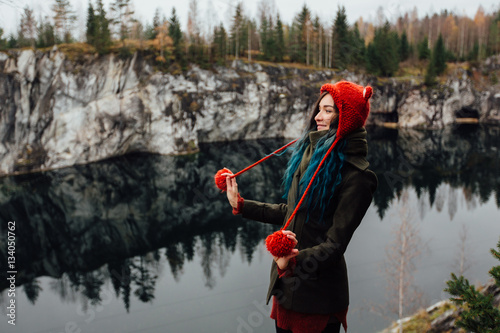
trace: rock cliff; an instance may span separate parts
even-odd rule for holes
[[[500,94],[494,86],[480,91],[475,91],[468,74],[453,79],[441,90],[423,91],[420,86],[410,81],[400,82],[394,80],[379,82],[374,78],[345,72],[317,71],[273,65],[249,64],[235,61],[231,67],[215,67],[210,72],[194,66],[185,74],[159,73],[139,52],[126,60],[113,55],[99,57],[90,55],[71,60],[55,46],[50,52],[26,50],[0,54],[0,175],[38,171],[86,163],[134,152],[145,152],[161,154],[178,154],[196,151],[200,142],[280,137],[294,138],[301,134],[311,107],[317,97],[321,84],[342,79],[352,80],[364,85],[370,84],[375,87],[370,123],[398,122],[402,127],[441,127],[454,122],[463,110],[469,110],[480,122],[500,123]],[[498,56],[492,60],[490,65],[498,69],[500,60]]]

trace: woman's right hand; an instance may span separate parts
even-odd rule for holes
[[[233,177],[229,177],[233,175],[232,173],[225,173],[221,176],[226,176],[227,192],[227,194],[228,200],[231,206],[235,209],[237,209],[238,205],[238,186],[235,178]]]
[[[294,248],[290,254],[286,256],[282,257],[273,257],[277,265],[281,270],[285,270],[288,266],[290,259],[294,258],[295,257],[299,254],[299,250],[295,248]],[[298,242],[296,238],[296,234],[291,231],[287,230],[282,230],[283,233],[297,245]]]

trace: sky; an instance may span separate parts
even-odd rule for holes
[[[351,0],[347,1],[293,0],[265,0],[269,3],[274,3],[274,12],[278,12],[285,24],[290,24],[305,2],[313,14],[317,15],[325,23],[331,23],[334,18],[339,5],[345,6],[348,20],[352,25],[360,16],[365,21],[376,22],[378,8],[382,6],[384,15],[389,21],[393,21],[401,13],[409,12],[416,6],[420,17],[446,9],[459,14],[465,14],[473,18],[480,4],[488,14],[500,8],[499,0],[481,0],[477,2],[469,0],[442,0],[438,1],[428,0],[415,1],[401,0],[375,0],[371,1]],[[17,30],[21,17],[22,9],[27,5],[35,10],[36,16],[52,16],[50,8],[54,0],[0,0],[0,27],[6,31],[6,35]],[[168,18],[173,7],[175,7],[184,31],[186,30],[187,19],[189,7],[189,0],[174,0],[132,0],[136,14],[141,21],[151,23],[156,8],[160,8],[161,12]],[[198,9],[202,31],[221,22],[229,22],[235,5],[238,1],[224,0],[198,0]],[[88,0],[69,0],[78,17],[75,28],[82,33],[85,29],[85,23]],[[262,0],[243,0],[245,14],[257,20],[258,5]],[[103,0],[106,9],[113,0]]]

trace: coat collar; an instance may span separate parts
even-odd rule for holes
[[[365,128],[362,127],[355,130],[346,136],[347,141],[347,145],[344,151],[345,157],[345,161],[349,163],[355,167],[363,171],[369,167],[369,163],[366,159],[368,149],[366,137],[367,133]],[[322,137],[328,133],[328,130],[323,130],[319,131],[313,131],[309,132],[309,137],[312,149],[314,149],[317,143]]]
[[[319,140],[328,133],[329,130],[321,130],[319,131],[313,131],[309,132],[309,137],[311,146],[314,148]]]
[[[344,151],[345,155],[345,161],[349,163],[355,167],[363,171],[369,167],[369,163],[366,159],[368,148],[366,137],[367,133],[365,128],[361,127],[346,136],[347,142],[347,146]]]

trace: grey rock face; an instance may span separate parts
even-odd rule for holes
[[[308,77],[300,70],[289,70],[279,67],[263,70],[261,66],[237,63],[231,68],[217,68],[211,72],[194,67],[183,76],[155,72],[151,65],[138,54],[127,60],[121,60],[112,55],[79,63],[67,60],[63,53],[54,48],[51,52],[44,53],[27,50],[9,56],[3,53],[0,59],[0,101],[0,127],[2,135],[0,146],[0,174],[50,169],[91,162],[132,152],[147,152],[161,154],[176,154],[196,151],[199,142],[204,142],[272,137],[297,137],[303,129],[307,112],[321,83],[329,80],[326,71]]]
[[[389,79],[383,82],[371,82],[376,89],[371,102],[371,116],[368,120],[369,124],[381,125],[387,122],[397,123],[397,127],[414,128],[439,129],[451,124],[456,123],[458,118],[475,118],[477,122],[488,124],[500,124],[500,84],[487,82],[482,83],[483,88],[477,88],[470,77],[472,75],[463,69],[458,69],[448,77],[446,84],[430,89],[411,80],[401,81],[397,78]],[[497,71],[500,66],[500,56],[493,56],[485,62],[482,72]]]
[[[123,60],[113,55],[101,57],[87,56],[71,61],[55,47],[49,52],[34,52],[30,50],[0,54],[0,175],[51,169],[96,161],[133,152],[146,152],[160,154],[177,154],[195,152],[200,142],[286,137],[295,138],[299,136],[307,123],[311,107],[319,95],[319,88],[323,83],[348,79],[363,85],[372,84],[376,90],[372,99],[372,116],[368,123],[381,124],[380,115],[395,119],[401,127],[441,127],[454,121],[457,112],[465,106],[478,111],[480,121],[500,123],[500,94],[492,89],[480,92],[474,91],[466,78],[450,82],[444,93],[422,92],[420,87],[410,82],[402,83],[395,81],[379,84],[375,79],[349,73],[336,73],[327,70],[319,71],[252,64],[235,61],[231,68],[215,67],[211,72],[195,67],[182,75],[158,72],[138,52],[131,58]],[[495,65],[500,61],[494,58],[490,64]]]

